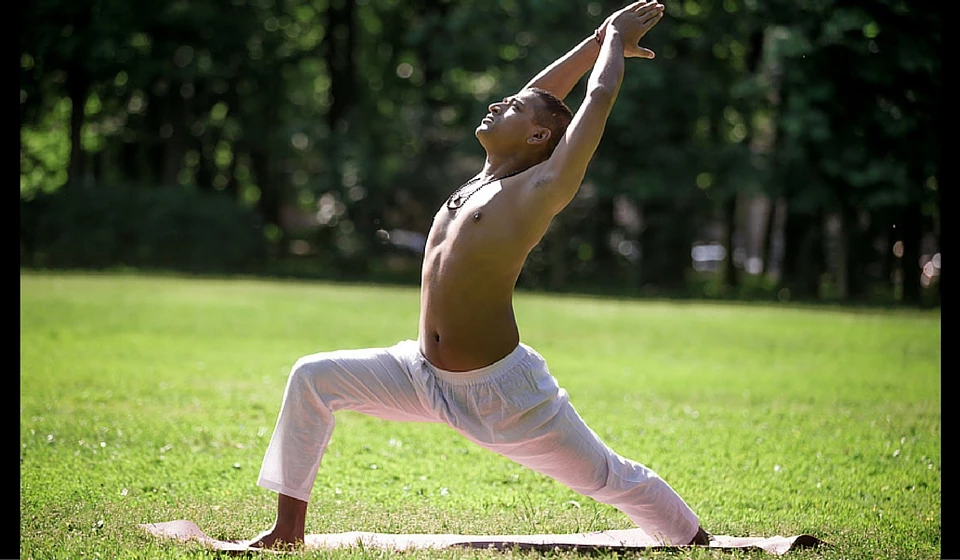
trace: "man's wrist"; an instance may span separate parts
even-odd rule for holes
[[[608,26],[603,35],[603,39],[604,41],[609,39],[615,37],[622,40],[622,36],[619,30],[614,27],[613,25]]]
[[[606,37],[613,33],[619,36],[621,32],[611,25],[605,25],[607,24],[601,26],[596,29],[593,36],[595,41],[598,45],[602,45]]]

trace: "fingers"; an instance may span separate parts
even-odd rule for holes
[[[643,18],[648,17],[652,15],[664,13],[664,5],[654,2],[652,2],[634,11],[634,14],[638,17]]]
[[[634,23],[637,27],[637,41],[645,35],[664,15],[664,6],[657,1],[649,0],[636,7],[633,13]],[[632,48],[626,49],[628,57],[635,58],[651,59],[655,58],[655,53],[651,50],[636,44]]]
[[[609,18],[610,19],[615,18],[617,15],[628,12],[634,12],[642,8],[648,4],[655,3],[655,0],[641,0],[630,4],[614,12]]]
[[[638,5],[632,10],[639,14],[647,12],[653,10],[662,10],[664,6],[657,1],[653,0],[648,0],[646,1],[637,3]]]
[[[620,32],[624,33],[626,41],[635,45],[664,15],[664,6],[655,0],[646,0],[636,2],[617,12],[610,19],[609,23],[604,24],[616,27]],[[652,51],[641,52],[634,49],[627,56],[634,57],[652,58]]]
[[[661,19],[662,19],[663,15],[662,9],[651,13],[641,17],[639,23],[644,26],[651,26]]]
[[[664,15],[664,6],[656,3],[655,6],[648,10],[641,12],[637,12],[638,23],[642,26],[647,28],[651,27],[659,21]]]
[[[664,6],[655,0],[647,0],[634,3],[610,16],[607,21],[612,21],[628,14],[643,20],[647,17],[657,14],[662,14],[664,10]]]

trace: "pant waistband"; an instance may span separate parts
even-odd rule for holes
[[[518,366],[523,364],[529,360],[531,355],[529,347],[521,342],[513,351],[503,358],[487,366],[472,370],[459,372],[444,370],[435,366],[421,354],[422,363],[428,368],[439,378],[451,384],[458,385],[464,385],[482,382],[490,382],[505,374],[509,373]]]

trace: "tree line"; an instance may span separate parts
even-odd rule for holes
[[[445,196],[476,171],[483,158],[472,132],[490,102],[517,91],[535,73],[593,31],[620,4],[607,1],[479,0],[143,0],[38,0],[22,7],[20,32],[20,144],[21,264],[56,264],[102,245],[81,236],[111,215],[110,203],[97,202],[107,191],[151,192],[167,205],[237,207],[242,220],[191,210],[193,218],[256,229],[255,238],[227,233],[203,243],[228,245],[240,238],[267,262],[361,275],[395,272],[415,277],[418,241]],[[603,140],[577,197],[529,258],[520,282],[527,287],[561,290],[604,285],[637,294],[760,295],[801,300],[940,302],[940,15],[935,3],[885,0],[678,0],[665,3],[667,15],[644,41],[658,56],[652,61],[628,60],[625,79]],[[151,250],[130,250],[144,262],[167,250],[164,264],[176,267],[178,253],[156,238]],[[183,229],[184,211],[155,218],[154,227]],[[136,219],[97,238],[118,237],[141,226]],[[136,260],[117,252],[92,261]],[[567,101],[576,110],[583,84]],[[51,250],[65,236],[71,249]],[[83,209],[103,206],[96,220]],[[182,233],[179,243],[201,243]]]

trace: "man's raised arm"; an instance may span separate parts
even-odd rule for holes
[[[533,196],[542,206],[555,214],[564,208],[574,197],[582,181],[587,167],[600,141],[609,115],[620,88],[624,71],[624,55],[632,50],[637,51],[639,41],[663,16],[663,6],[654,0],[634,4],[616,13],[606,28],[599,55],[587,82],[587,92],[584,100],[549,159],[542,166]]]
[[[600,52],[601,46],[600,42],[596,40],[595,35],[591,35],[561,57],[549,65],[526,84],[525,88],[539,88],[547,91],[562,100],[566,97],[588,70],[592,68]]]
[[[631,4],[609,16],[597,29],[592,35],[582,41],[569,51],[545,68],[527,83],[525,88],[539,88],[549,92],[561,100],[565,99],[586,72],[593,68],[600,52],[608,24],[620,13],[627,10],[635,9],[648,2],[644,0]],[[653,58],[653,52],[635,45],[625,45],[624,56],[631,57]]]

